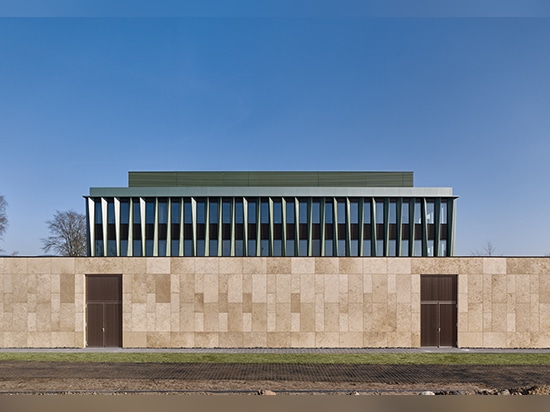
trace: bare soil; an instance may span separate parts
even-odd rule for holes
[[[541,394],[550,395],[550,366],[489,366],[467,365],[329,365],[255,364],[150,364],[4,361],[0,363],[0,393],[65,394],[85,393],[89,394],[106,393],[127,394],[131,393],[152,394],[273,394],[281,395],[312,394],[341,395],[418,394],[428,391],[438,394],[472,395],[477,394]]]

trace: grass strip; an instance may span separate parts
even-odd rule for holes
[[[0,361],[34,361],[57,362],[125,362],[148,363],[287,363],[300,364],[438,364],[447,365],[451,364],[474,365],[550,365],[550,354],[490,353],[425,353],[413,354],[409,353],[397,354],[316,354],[312,353],[294,354],[269,354],[249,353],[235,354],[213,353],[140,353],[136,352],[110,353],[91,352],[87,353],[45,352],[0,352]]]

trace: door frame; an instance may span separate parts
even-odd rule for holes
[[[458,295],[458,275],[436,275],[421,275],[420,290],[421,297],[420,306],[420,343],[421,347],[458,347],[458,307],[457,303]],[[448,316],[442,321],[442,305],[447,307],[451,306],[450,316]],[[445,341],[442,345],[442,327],[444,330],[444,334],[450,336],[450,342]],[[445,284],[445,280],[450,281],[450,288]],[[425,323],[430,321],[430,325]],[[435,313],[433,310],[435,305]]]
[[[122,328],[123,324],[122,305],[122,275],[116,274],[92,274],[86,276],[86,291],[85,295],[86,301],[86,311],[85,316],[86,326],[85,330],[86,336],[86,347],[122,347]],[[91,324],[102,329],[100,338],[101,344],[96,344],[90,345],[90,337],[92,333],[98,333],[98,331],[92,332],[90,328]],[[90,306],[95,307],[94,313],[95,319],[90,319]]]

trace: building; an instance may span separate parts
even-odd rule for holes
[[[90,188],[87,204],[90,256],[303,256],[315,257],[330,256],[452,256],[454,252],[456,198],[450,188],[425,188],[413,187],[413,172],[129,172],[128,188]]]
[[[450,188],[415,188],[411,172],[130,172],[128,188],[91,188],[86,200],[90,243],[89,257],[0,257],[0,347],[122,347],[126,348],[233,347],[397,347],[550,348],[550,257],[453,257],[456,199]]]

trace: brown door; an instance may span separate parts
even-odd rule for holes
[[[122,347],[122,279],[120,275],[87,275],[86,280],[87,322],[87,347]]]
[[[421,346],[448,347],[453,347],[457,346],[457,275],[421,275]]]

